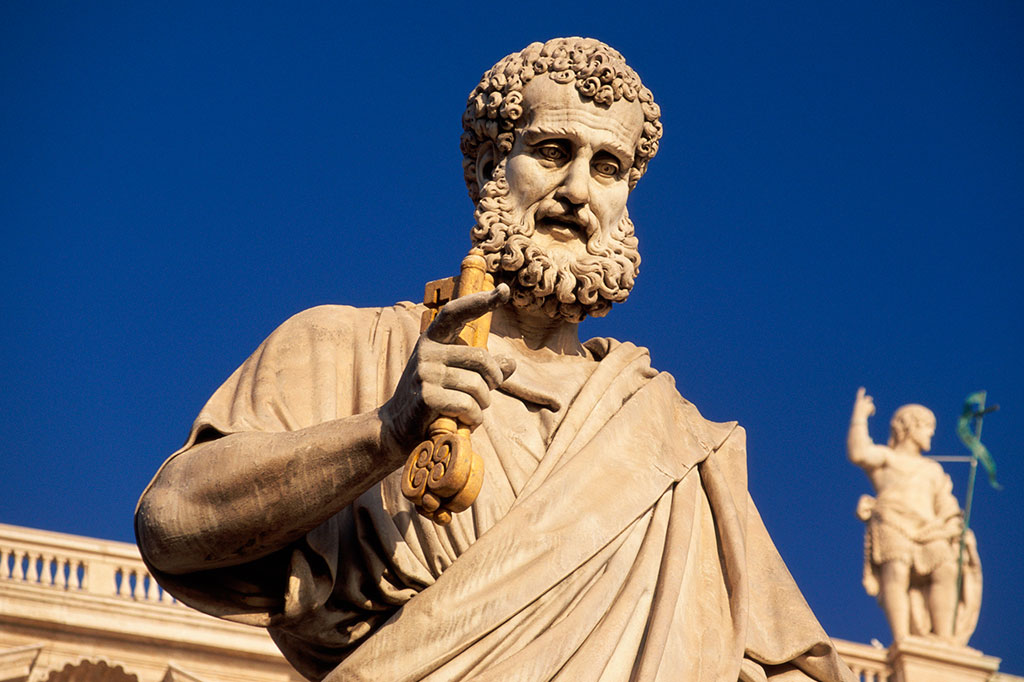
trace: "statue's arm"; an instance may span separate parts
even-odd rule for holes
[[[875,413],[875,409],[872,397],[866,394],[865,388],[861,387],[858,391],[852,413],[847,440],[847,453],[851,462],[866,469],[872,469],[885,463],[886,447],[875,445],[871,438],[868,429],[868,418]]]
[[[480,424],[492,390],[510,374],[515,365],[502,364],[483,349],[448,344],[461,327],[460,316],[472,320],[508,299],[507,287],[500,296],[488,291],[449,303],[454,312],[440,316],[416,344],[393,396],[379,409],[293,431],[234,433],[194,445],[167,461],[143,496],[136,514],[136,533],[141,550],[152,565],[165,573],[178,574],[242,564],[265,557],[285,548],[353,502],[362,493],[400,467],[432,421],[439,415],[451,416],[470,426]]]
[[[136,532],[140,547],[149,562],[163,572],[178,574],[240,564],[266,556],[287,546],[352,502],[357,496],[402,464],[403,455],[393,437],[388,434],[377,411],[328,422],[293,432],[241,432],[196,445],[175,456],[165,464],[143,496],[136,514]]]

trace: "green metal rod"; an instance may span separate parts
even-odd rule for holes
[[[955,635],[957,618],[963,579],[963,557],[965,548],[966,534],[969,528],[977,466],[977,456],[972,452],[971,461],[964,517],[963,527],[960,538],[957,565],[958,570],[957,577],[952,629]],[[982,430],[984,407],[984,398],[975,418],[976,431],[975,436],[980,441]]]

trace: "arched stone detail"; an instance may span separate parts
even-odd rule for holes
[[[90,661],[83,661],[77,664],[67,664],[61,671],[52,671],[46,679],[46,682],[140,682],[135,674],[130,674],[124,671],[123,667],[119,665],[112,667],[105,661],[94,662]]]

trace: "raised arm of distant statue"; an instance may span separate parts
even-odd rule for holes
[[[861,386],[858,390],[853,409],[847,440],[847,446],[848,456],[851,462],[866,469],[872,468],[883,465],[889,448],[874,444],[868,430],[868,418],[875,414],[875,408],[872,397],[866,394],[865,388]]]

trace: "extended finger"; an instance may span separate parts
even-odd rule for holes
[[[507,284],[501,283],[493,290],[475,293],[455,299],[445,304],[427,330],[425,335],[432,340],[444,343],[450,343],[454,342],[465,325],[504,304],[508,302],[510,295],[510,290]]]

